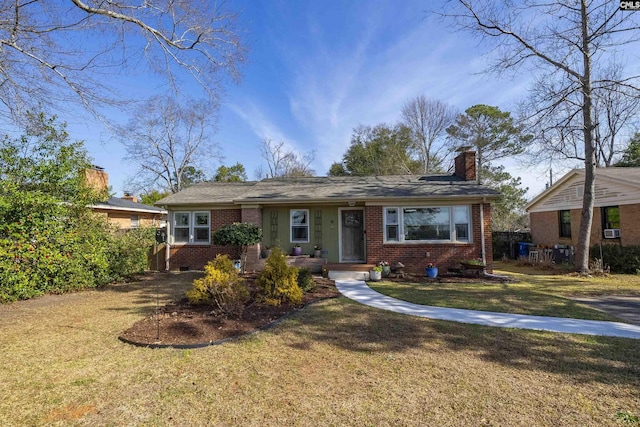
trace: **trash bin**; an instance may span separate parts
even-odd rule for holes
[[[524,242],[520,242],[518,243],[519,247],[519,257],[528,257],[530,248],[530,247],[534,245],[532,243]]]

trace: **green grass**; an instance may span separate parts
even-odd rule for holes
[[[115,286],[104,290],[48,297],[0,306],[0,419],[0,425],[114,425],[157,426],[224,425],[265,426],[367,425],[384,426],[462,425],[487,426],[615,426],[640,416],[640,340],[503,329],[431,320],[373,309],[342,298],[324,301],[299,312],[272,329],[227,344],[195,350],[149,349],[134,347],[118,341],[117,335],[154,308],[156,281]],[[158,282],[162,302],[181,294],[189,284],[178,276],[160,276]]]
[[[495,273],[513,277],[517,281],[510,283],[478,283],[470,279],[468,283],[401,283],[384,281],[370,283],[371,288],[386,295],[403,300],[425,305],[510,313],[598,320],[620,320],[612,316],[574,301],[568,297],[603,295],[640,295],[640,276],[626,275],[611,275],[607,277],[583,277],[564,272],[539,270],[529,267],[519,267],[514,264],[496,263]]]
[[[519,266],[514,263],[494,262],[495,273],[511,276],[520,281],[530,284],[540,290],[554,295],[584,297],[599,295],[621,295],[640,296],[640,275],[618,274],[613,274],[606,276],[583,277],[575,273],[571,273],[561,269],[555,270],[538,269],[531,267]]]

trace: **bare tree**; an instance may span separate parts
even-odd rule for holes
[[[119,132],[127,151],[126,159],[138,167],[135,177],[130,180],[135,187],[149,191],[159,187],[175,193],[183,189],[187,181],[192,180],[193,175],[210,175],[212,160],[218,159],[217,145],[210,141],[210,133],[214,127],[214,119],[210,118],[211,111],[216,111],[215,107],[204,101],[192,101],[180,106],[173,98],[164,97],[151,99],[137,112],[126,127]]]
[[[499,2],[491,0],[457,0],[455,10],[444,13],[461,28],[478,35],[495,47],[496,60],[491,69],[495,71],[515,70],[523,66],[531,66],[527,71],[538,73],[539,81],[550,82],[547,89],[549,96],[537,103],[529,115],[530,119],[537,122],[554,116],[563,118],[556,129],[557,133],[570,139],[579,138],[573,128],[579,125],[585,168],[585,184],[576,262],[577,269],[584,274],[588,273],[589,243],[593,217],[596,157],[595,134],[594,90],[613,91],[629,90],[636,96],[640,95],[637,75],[629,75],[614,79],[599,77],[594,72],[597,66],[615,58],[621,45],[637,42],[640,35],[639,14],[620,12],[619,3],[603,0],[547,1]]]
[[[575,160],[584,162],[585,158],[582,115],[577,113],[576,105],[580,103],[581,93],[561,85],[565,82],[551,80],[546,75],[536,80],[535,89],[520,106],[520,115],[528,121],[532,127],[530,131],[537,135],[536,143],[529,146],[529,154],[532,162],[537,165],[541,162]],[[594,135],[593,139],[595,160],[597,167],[611,167],[624,148],[624,142],[620,139],[621,134],[630,134],[638,122],[637,116],[640,109],[640,99],[632,88],[622,86],[612,90],[607,87],[594,86],[593,95]],[[598,75],[606,76],[606,80],[620,80],[622,69],[620,64],[613,62],[606,65],[606,70],[598,70]],[[552,114],[532,114],[542,103],[559,94],[563,94]]]
[[[419,95],[405,103],[402,109],[402,121],[411,131],[419,157],[423,166],[423,173],[442,172],[441,166],[448,151],[445,137],[447,128],[452,125],[457,114],[455,108],[439,100],[427,98],[423,95]]]
[[[60,108],[72,101],[78,101],[95,115],[100,106],[118,104],[129,98],[117,89],[118,75],[136,72],[160,74],[175,90],[185,77],[195,80],[212,98],[218,95],[221,80],[225,75],[235,79],[239,77],[237,66],[244,56],[244,49],[237,36],[238,32],[234,27],[235,15],[225,10],[224,2],[213,2],[201,0],[148,0],[141,2],[121,0],[22,1],[18,0],[0,0],[0,101],[4,107],[2,112],[15,118],[36,104]],[[146,62],[148,69],[139,67]]]
[[[306,177],[313,176],[315,172],[310,166],[315,158],[315,150],[302,155],[286,148],[284,141],[277,142],[265,137],[260,146],[261,155],[266,162],[266,168],[262,165],[256,169],[255,173],[256,179],[284,177]]]
[[[594,88],[594,107],[595,131],[594,139],[596,163],[600,167],[608,167],[613,165],[617,157],[624,151],[625,145],[619,137],[622,132],[636,127],[640,110],[640,97],[635,89],[623,86],[613,90]],[[621,79],[621,68],[613,68],[610,73],[608,79],[617,81]]]

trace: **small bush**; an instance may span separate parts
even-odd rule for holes
[[[214,268],[232,276],[238,276],[237,271],[232,260],[230,259],[228,255],[217,255],[213,260],[209,262]]]
[[[212,238],[213,243],[217,245],[230,246],[234,246],[240,250],[241,258],[241,269],[244,274],[249,246],[259,243],[262,239],[262,229],[256,225],[249,223],[233,223],[222,227],[213,233]]]
[[[309,292],[315,289],[315,282],[309,269],[305,268],[301,268],[298,272],[297,282],[299,287],[301,288],[304,293]]]
[[[155,228],[140,228],[138,229],[132,229],[125,232],[120,231],[110,237],[109,266],[109,272],[112,280],[129,277],[135,274],[144,272],[149,269],[149,252],[154,245]]]
[[[241,316],[244,310],[245,304],[249,299],[249,293],[243,279],[237,274],[231,260],[225,255],[218,255],[214,260],[209,262],[205,267],[205,277],[203,278],[194,280],[192,289],[187,291],[186,295],[190,302],[194,304],[209,304],[213,306],[214,311],[231,317],[237,317]]]
[[[271,305],[279,305],[283,302],[289,302],[293,304],[299,304],[302,300],[303,293],[297,281],[298,275],[298,269],[287,265],[285,256],[280,248],[274,248],[265,265],[265,268],[257,280],[259,298],[264,302]]]
[[[612,244],[602,244],[602,257],[601,264],[604,269],[608,267],[611,273],[636,274],[640,267],[640,246],[623,246]],[[591,259],[600,259],[600,246],[595,246],[590,249]]]

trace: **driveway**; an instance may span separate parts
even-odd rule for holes
[[[625,321],[636,325],[640,325],[640,297],[610,296],[600,296],[602,297],[578,298],[572,298],[572,300],[591,306],[613,316]]]

